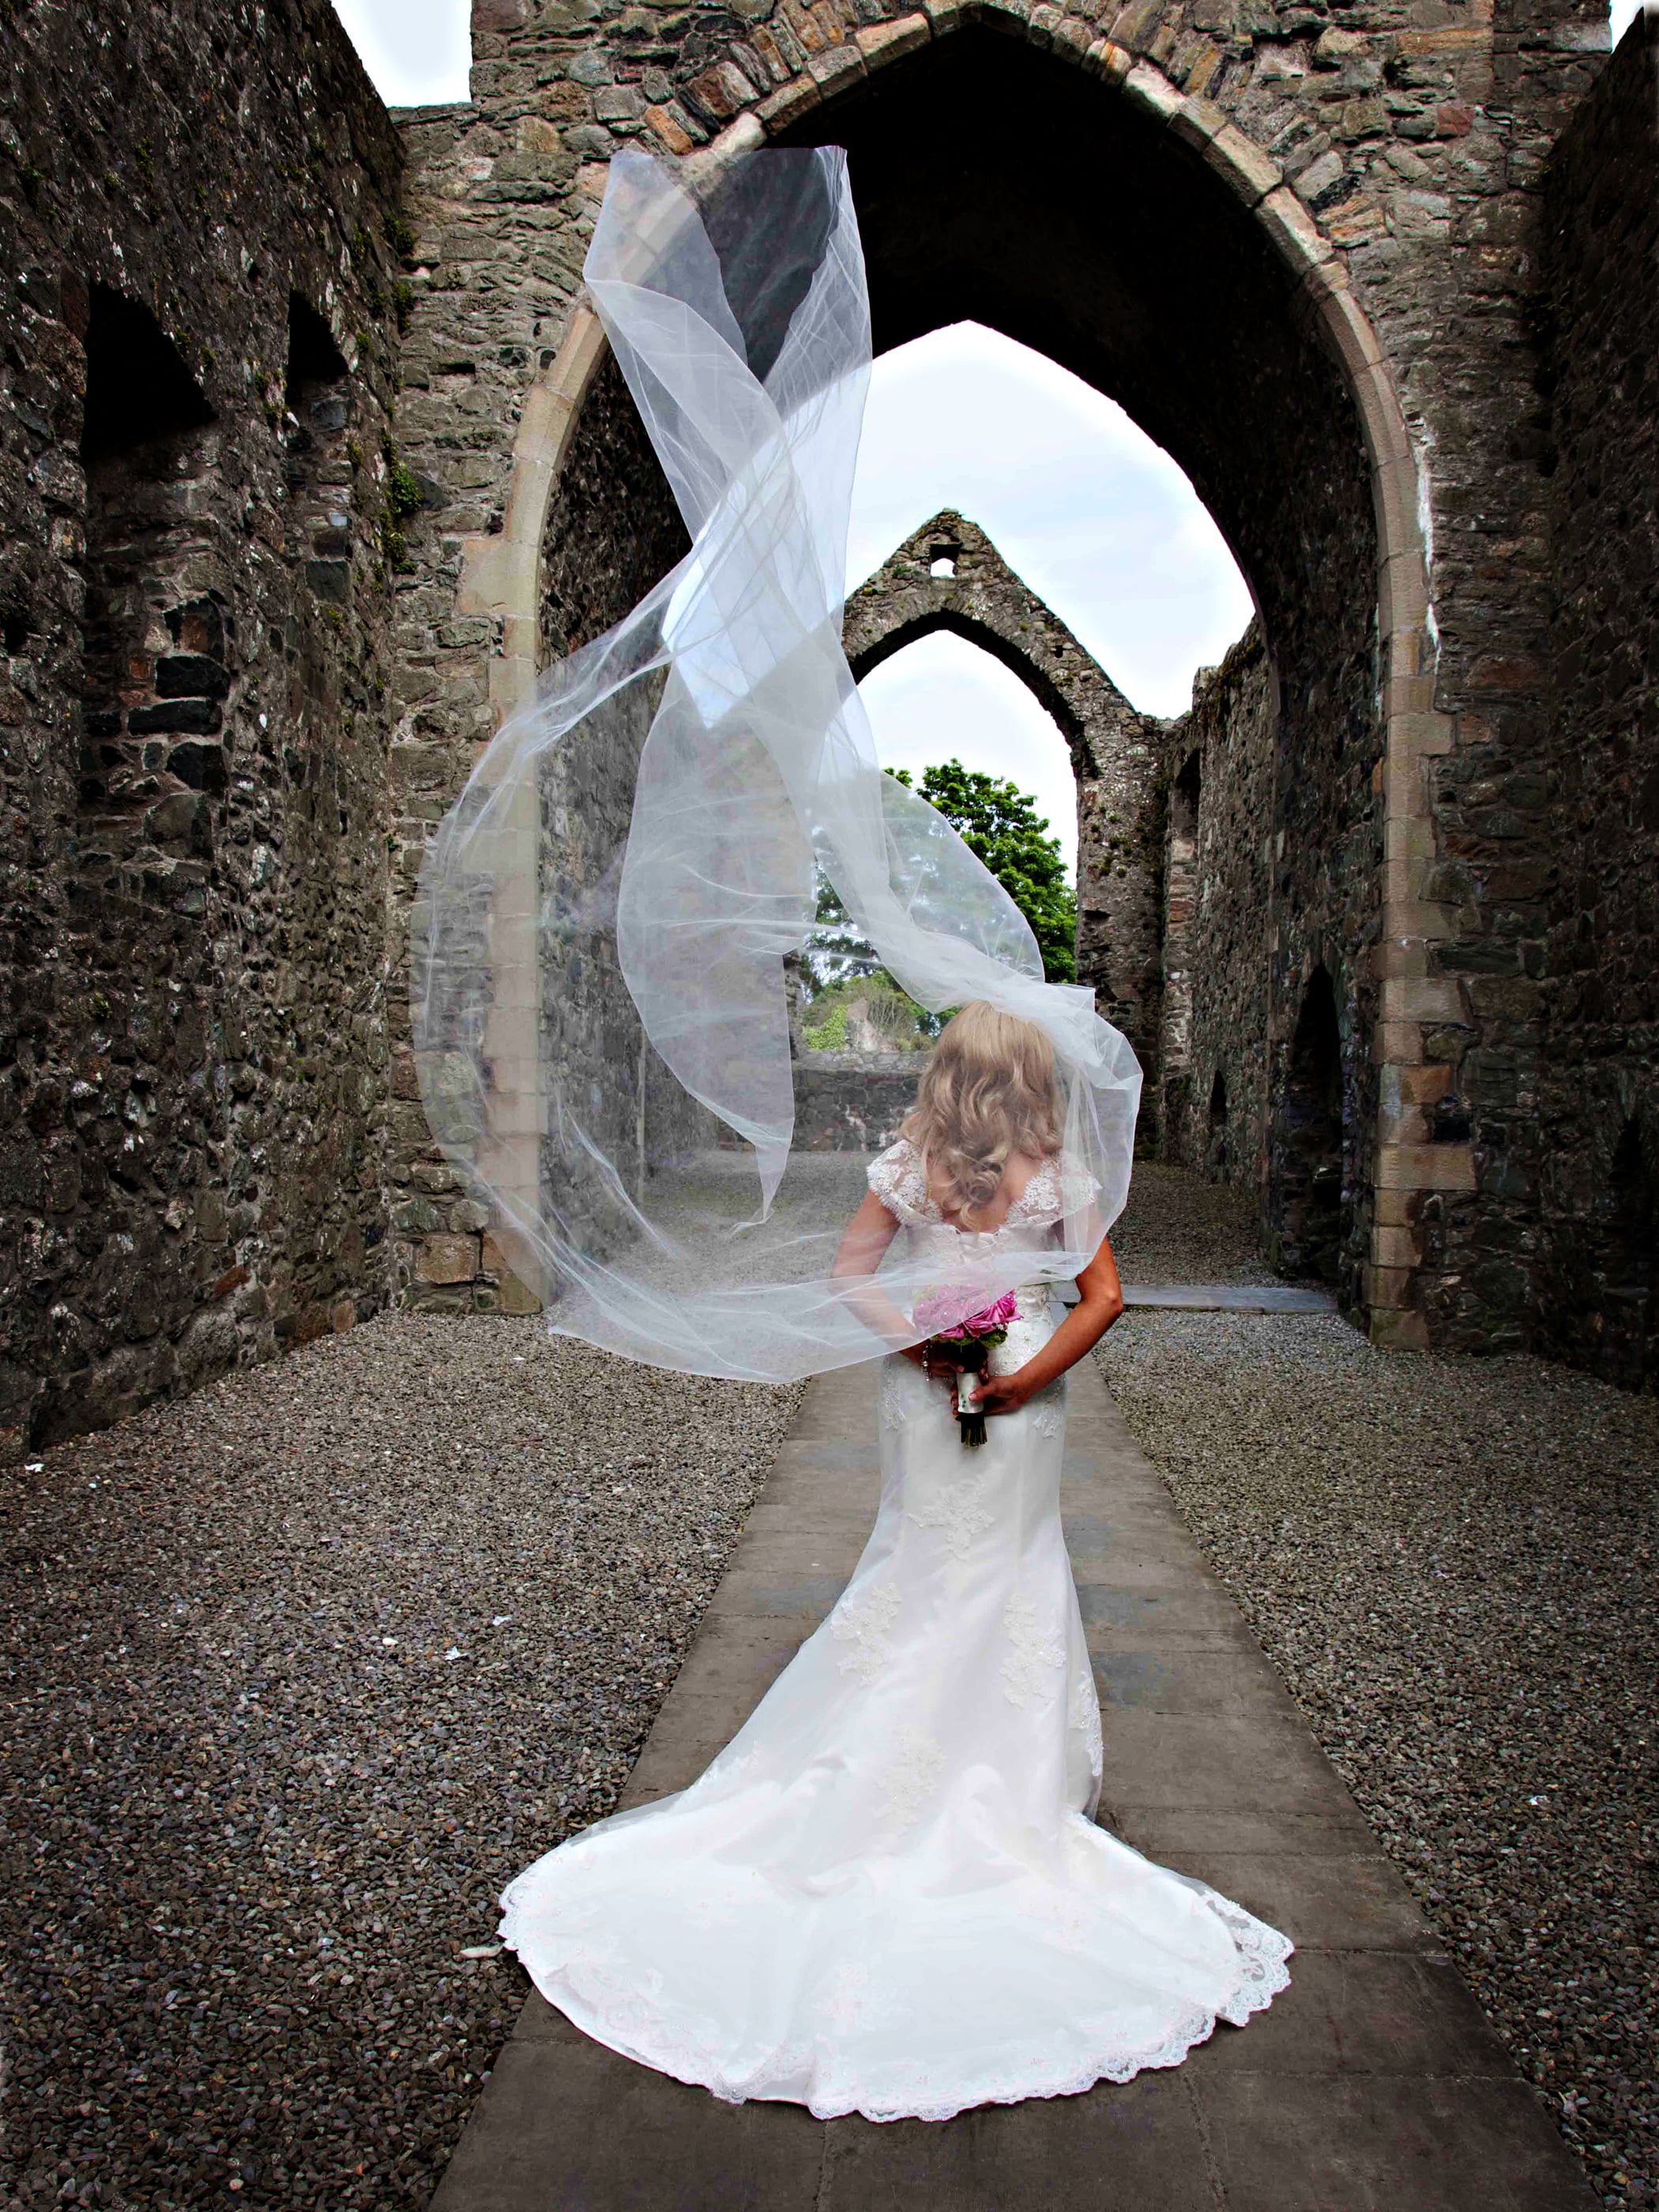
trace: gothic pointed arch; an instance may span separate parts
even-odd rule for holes
[[[1134,708],[1064,622],[1019,577],[979,526],[954,510],[943,510],[911,534],[848,600],[843,635],[852,672],[859,680],[903,648],[937,631],[950,632],[989,653],[1020,679],[1054,721],[1068,747],[1078,786],[1079,980],[1095,988],[1101,1011],[1127,1034],[1144,1060],[1156,1047],[1159,975],[1158,915],[1148,827],[1157,803],[1157,723]]]

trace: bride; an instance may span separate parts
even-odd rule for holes
[[[1122,1311],[1115,1262],[1095,1213],[1076,1304],[1060,1319],[1046,1282],[1025,1280],[977,1394],[988,1440],[963,1447],[949,1369],[927,1343],[886,1357],[877,1399],[883,1498],[873,1532],[843,1595],[725,1751],[681,1794],[599,1822],[530,1867],[505,1892],[502,1932],[544,1996],[587,2033],[630,2057],[727,2098],[796,2100],[817,2116],[942,2119],[974,2106],[1078,2092],[1179,2061],[1222,2020],[1241,2026],[1287,1984],[1288,1940],[1200,1882],[1153,1865],[1092,1822],[1101,1773],[1100,1717],[1059,1516],[1067,1373]],[[889,1342],[912,1332],[883,1290],[883,1261],[950,1282],[1060,1243],[1062,1220],[1091,1218],[1095,1181],[1062,1143],[1054,1048],[1038,1024],[978,1001],[956,1014],[937,1042],[902,1137],[875,1161],[833,1270],[839,1294]]]

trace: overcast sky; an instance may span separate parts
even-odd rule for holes
[[[1065,620],[1134,705],[1163,716],[1188,706],[1194,669],[1217,662],[1249,621],[1250,598],[1221,538],[1182,471],[1113,403],[1042,356],[973,324],[939,331],[876,362],[854,495],[848,582],[859,583],[938,510],[951,506],[983,527],[1012,568]],[[919,769],[947,757],[1018,781],[1035,795],[1074,866],[1074,793],[1066,748],[1056,727],[1015,676],[963,641],[937,634],[886,661],[861,686],[884,766]],[[336,8],[383,97],[394,106],[465,99],[469,56],[467,0],[335,0]],[[1615,38],[1638,11],[1640,0],[1614,0]]]

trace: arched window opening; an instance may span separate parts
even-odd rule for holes
[[[1602,1363],[1610,1378],[1637,1389],[1653,1377],[1659,1364],[1654,1353],[1656,1281],[1659,1281],[1659,1192],[1639,1119],[1633,1115],[1625,1121],[1613,1155],[1607,1188],[1608,1221],[1605,1241],[1600,1304],[1602,1322]]]
[[[994,814],[999,842],[1021,846],[1022,903],[1050,975],[1069,979],[1076,950],[1077,787],[1067,740],[1030,687],[1005,663],[951,630],[934,629],[912,639],[867,668],[859,684],[882,765],[921,787],[926,771],[957,763],[969,781],[951,780],[954,797],[932,793],[952,819],[954,800],[964,809],[959,824],[971,842]],[[896,1126],[914,1090],[918,1051],[936,1035],[940,1023],[905,1000],[850,926],[826,878],[819,880],[818,927],[792,986],[792,1020],[800,1048],[807,1055],[805,1105],[798,1098],[798,1123],[833,1149],[850,1141],[849,1132],[877,1126],[816,1083],[824,1054],[857,1054],[884,1077],[904,1065],[908,1089],[894,1090],[875,1113],[880,1127]],[[1009,785],[1035,805],[1039,828],[1018,803],[972,784],[975,777]]]
[[[287,456],[285,475],[289,508],[287,542],[290,556],[304,562],[307,579],[318,598],[340,604],[349,595],[351,472],[346,434],[349,416],[349,370],[325,319],[301,294],[290,294],[284,400]]]
[[[1340,1040],[1334,984],[1325,967],[1316,966],[1305,988],[1290,1050],[1285,1081],[1278,1111],[1271,1164],[1274,1188],[1272,1229],[1277,1263],[1282,1272],[1332,1283],[1338,1279],[1342,1231],[1342,1076]]]
[[[203,793],[223,787],[222,704],[230,689],[224,609],[199,588],[199,556],[210,538],[215,453],[212,408],[172,342],[147,307],[97,283],[89,287],[82,455],[88,478],[78,869],[83,885],[136,894],[160,889],[179,912],[203,911],[203,885],[179,863],[205,860],[210,836]],[[144,849],[168,865],[134,871],[129,864]]]
[[[942,540],[930,546],[928,556],[930,576],[937,580],[955,580],[962,550],[960,544]]]
[[[1208,1111],[1210,1125],[1212,1130],[1224,1127],[1228,1115],[1226,1088],[1224,1072],[1218,1067],[1215,1072],[1211,1089]]]

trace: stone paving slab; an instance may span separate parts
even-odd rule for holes
[[[1328,1291],[1306,1286],[1203,1285],[1123,1285],[1123,1296],[1127,1307],[1200,1311],[1231,1311],[1285,1314],[1330,1314],[1339,1310],[1335,1296]]]
[[[1589,2212],[1595,2200],[1553,2126],[1524,2084],[1231,1602],[1206,1566],[1154,1470],[1130,1438],[1092,1363],[1075,1370],[1061,1503],[1103,1708],[1107,1758],[1102,1819],[1140,1850],[1206,1880],[1291,1934],[1293,1984],[1243,2031],[1223,2027],[1180,2067],[1073,2097],[980,2110],[945,2124],[814,2121],[798,2106],[731,2106],[610,2053],[532,1993],[459,2148],[431,2212]],[[868,1533],[879,1498],[870,1372],[855,1370],[816,1382],[627,1787],[627,1806],[684,1787],[731,1735],[833,1602]]]

